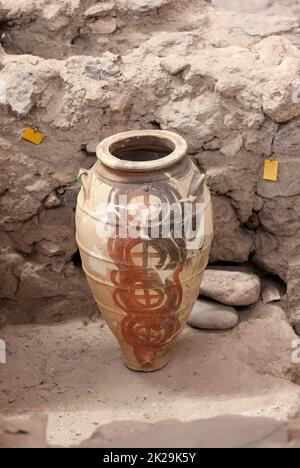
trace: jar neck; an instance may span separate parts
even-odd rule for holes
[[[187,143],[183,138],[175,133],[171,132],[156,130],[143,130],[121,133],[110,137],[102,141],[97,148],[97,156],[100,162],[105,166],[116,171],[131,173],[146,173],[164,170],[176,165],[184,158],[187,152]]]

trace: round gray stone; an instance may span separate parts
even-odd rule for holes
[[[234,328],[238,324],[239,320],[239,315],[233,307],[223,305],[210,300],[202,299],[198,299],[194,307],[188,320],[188,324],[194,328],[210,330],[226,330]]]
[[[249,306],[257,302],[259,299],[261,291],[261,282],[259,277],[253,273],[235,270],[225,269],[209,268],[204,273],[200,290],[200,294],[223,304],[236,307],[237,306]]]

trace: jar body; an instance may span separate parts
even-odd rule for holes
[[[146,172],[124,172],[108,168],[99,160],[84,178],[84,185],[78,197],[76,216],[76,236],[86,276],[101,313],[120,344],[125,362],[130,369],[147,372],[157,370],[166,365],[169,359],[169,348],[185,325],[198,296],[203,274],[208,262],[213,232],[210,194],[203,177],[187,155],[170,168]],[[197,235],[185,232],[186,223],[192,225]],[[197,210],[199,215],[198,224],[196,218]]]

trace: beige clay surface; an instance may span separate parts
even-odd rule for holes
[[[244,312],[238,328],[225,333],[203,332],[187,327],[174,348],[170,365],[158,372],[146,374],[132,372],[123,366],[120,352],[112,335],[101,319],[85,326],[80,320],[51,326],[29,325],[8,327],[2,332],[8,344],[8,364],[0,366],[0,413],[9,416],[22,414],[26,417],[34,413],[45,413],[49,414],[48,441],[53,444],[68,445],[79,442],[89,437],[98,426],[118,420],[157,421],[173,418],[186,421],[223,415],[267,416],[282,420],[293,417],[299,412],[300,388],[295,384],[297,367],[291,363],[292,345],[295,336],[280,307],[264,305],[251,312]]]

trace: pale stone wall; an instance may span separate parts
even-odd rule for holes
[[[261,2],[257,9],[241,7],[241,2],[215,2],[231,8],[223,10],[201,0],[154,0],[83,1],[5,0],[0,11],[3,47],[0,53],[0,203],[1,279],[0,294],[2,309],[13,320],[40,320],[57,319],[64,313],[75,314],[96,309],[81,272],[74,259],[77,249],[74,237],[74,211],[79,184],[75,179],[80,167],[90,167],[95,163],[95,143],[114,132],[142,128],[159,128],[177,131],[188,140],[190,153],[206,173],[214,198],[215,237],[210,261],[244,262],[252,259],[265,270],[278,275],[288,283],[290,317],[297,324],[300,295],[300,150],[300,108],[299,95],[300,66],[298,2]],[[277,183],[262,181],[263,160],[271,157],[279,159],[280,177]],[[18,138],[26,126],[37,126],[48,136],[41,146],[35,146]]]

